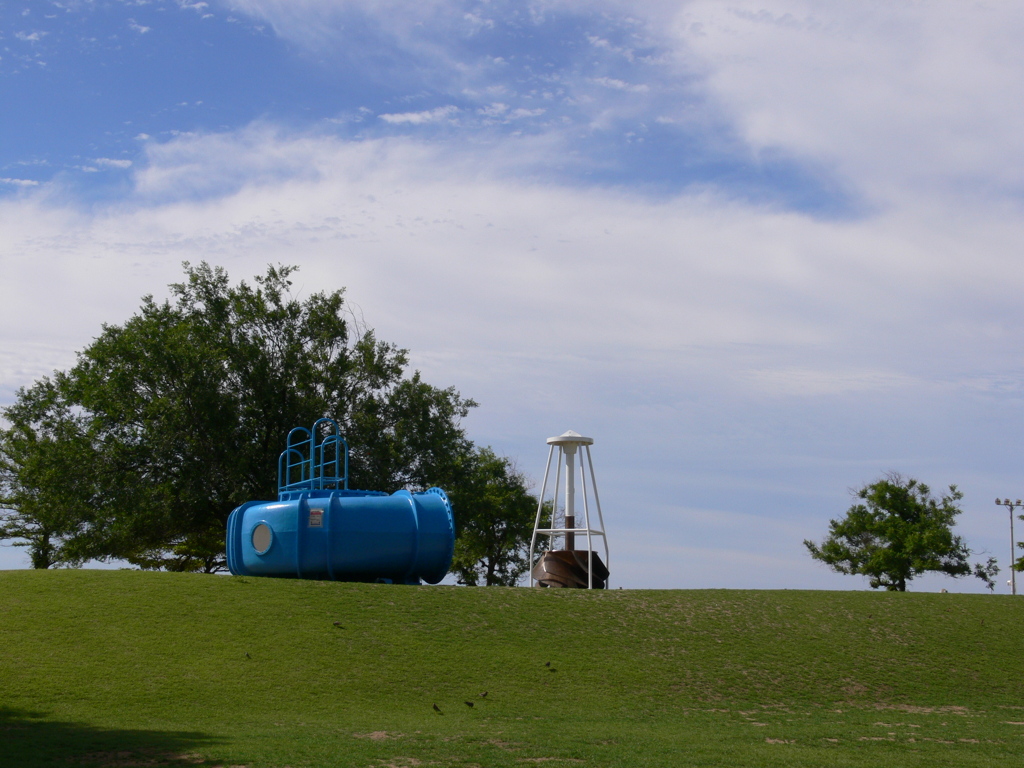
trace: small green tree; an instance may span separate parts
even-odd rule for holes
[[[949,492],[936,500],[928,486],[890,472],[882,479],[865,486],[854,493],[859,502],[850,507],[844,518],[830,521],[829,534],[820,545],[808,540],[803,541],[812,557],[823,562],[838,573],[868,575],[871,588],[883,587],[891,591],[905,591],[909,581],[922,573],[939,572],[955,577],[973,575],[984,580],[991,590],[998,569],[993,558],[972,568],[968,561],[971,552],[963,538],[952,533],[955,518],[963,511],[957,506],[963,495],[954,485],[949,487]]]
[[[459,456],[452,480],[450,495],[456,519],[457,535],[452,568],[460,583],[468,585],[497,585],[514,586],[529,567],[528,552],[538,500],[529,493],[525,476],[517,470],[508,458],[498,456],[489,447],[466,452]]]
[[[87,507],[71,488],[86,488],[89,484],[85,476],[93,450],[83,436],[82,417],[71,412],[62,402],[53,381],[45,380],[20,394],[18,402],[7,409],[6,415],[15,424],[6,434],[5,447],[0,456],[0,539],[16,539],[15,546],[27,547],[33,568],[79,565],[83,558],[62,545],[65,539],[80,531],[89,515]]]

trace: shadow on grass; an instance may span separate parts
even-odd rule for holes
[[[93,768],[132,768],[139,766],[158,768],[177,766],[213,766],[213,762],[205,760],[196,750],[218,743],[216,738],[203,733],[107,729],[84,724],[48,720],[46,713],[23,710],[0,706],[0,743],[2,747],[0,765],[22,768],[49,768],[53,766]]]

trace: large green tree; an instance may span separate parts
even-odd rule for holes
[[[937,572],[956,577],[975,575],[992,588],[998,569],[993,558],[972,568],[968,561],[971,553],[964,539],[952,532],[956,517],[962,512],[958,504],[963,494],[953,485],[947,493],[936,499],[926,484],[891,472],[883,478],[859,489],[854,494],[858,501],[849,508],[844,518],[830,520],[828,537],[820,544],[807,540],[803,541],[812,556],[840,573],[868,576],[871,588],[884,588],[891,591],[905,591],[912,578],[927,572]]]
[[[146,296],[137,314],[121,325],[105,325],[100,336],[78,354],[77,364],[18,392],[16,402],[2,411],[6,423],[0,437],[0,538],[22,538],[35,566],[73,565],[90,558],[127,560],[144,567],[213,571],[223,567],[224,527],[228,513],[244,500],[276,498],[277,458],[288,430],[327,415],[338,420],[352,447],[351,486],[390,491],[404,487],[421,489],[455,476],[459,457],[473,450],[459,422],[475,404],[451,388],[440,389],[407,372],[407,351],[383,342],[353,321],[340,291],[313,293],[301,301],[290,293],[292,267],[271,267],[251,284],[232,285],[225,270],[204,264],[185,267],[185,281],[171,286],[170,299],[160,302]]]

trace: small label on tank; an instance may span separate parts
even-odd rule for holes
[[[309,527],[323,527],[323,509],[311,508],[309,516]]]

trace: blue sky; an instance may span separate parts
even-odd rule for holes
[[[154,1],[13,4],[4,9],[3,91],[9,110],[3,125],[1,167],[21,182],[60,179],[88,196],[116,194],[133,164],[143,158],[146,145],[186,133],[236,130],[259,119],[289,129],[355,140],[388,136],[414,136],[440,142],[471,142],[482,147],[522,137],[543,137],[558,143],[559,156],[523,162],[517,173],[572,183],[623,185],[665,195],[703,184],[727,184],[732,194],[833,215],[849,215],[857,207],[827,170],[778,150],[754,154],[706,100],[694,75],[675,71],[671,46],[635,17],[558,6],[532,10],[521,3],[466,3],[416,9],[425,19],[393,29],[391,16],[354,3],[308,3],[306,17],[228,4]]]
[[[408,348],[429,381],[456,387],[482,404],[465,423],[473,439],[512,456],[532,476],[542,472],[546,438],[570,428],[595,437],[594,456],[618,583],[628,587],[866,587],[862,580],[831,574],[805,556],[801,539],[820,537],[849,504],[848,489],[896,469],[940,488],[957,482],[966,493],[961,529],[975,548],[1008,560],[1008,527],[994,497],[1024,495],[1017,460],[1021,419],[1024,147],[1024,13],[1013,4],[701,1],[402,2],[398,0],[40,0],[0,5],[0,403],[39,376],[68,365],[104,322],[118,322],[180,275],[180,261],[207,259],[246,279],[274,261],[301,265],[297,291],[342,287],[378,335]],[[975,591],[981,584],[928,578],[917,588]],[[0,568],[25,565],[21,551],[1,548]]]

